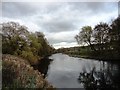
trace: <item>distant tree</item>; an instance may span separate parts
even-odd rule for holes
[[[98,57],[106,59],[110,57],[114,59],[119,59],[120,57],[120,47],[119,49],[120,45],[120,14],[117,19],[113,20],[111,25],[110,25],[106,23],[100,22],[99,24],[95,25],[95,26],[93,30],[92,29],[90,26],[86,26],[82,27],[82,28],[78,35],[75,36],[75,38],[78,43],[78,44],[82,46],[87,45],[84,49],[85,50],[86,48],[86,52],[84,53],[87,53],[92,56],[95,55],[95,57],[98,56]],[[94,51],[96,52],[89,52],[89,47]],[[111,55],[113,56],[110,56]]]
[[[110,42],[112,49],[114,49],[117,53],[117,50],[119,54],[120,52],[120,16],[119,14],[118,18],[117,18],[113,21],[111,25],[111,29],[109,30]]]
[[[106,42],[110,42],[109,35],[109,30],[110,28],[108,24],[106,23],[100,22],[102,23],[97,24],[94,29],[93,31],[94,43],[97,44],[98,48],[98,50],[103,50],[103,44],[108,43]]]
[[[92,42],[92,31],[93,33],[92,28],[91,26],[86,26],[82,27],[82,28],[78,35],[75,36],[75,38],[78,43],[78,44],[83,45],[87,44],[88,45],[92,48],[91,49],[95,51],[95,49],[93,45],[92,44],[93,40]]]
[[[119,41],[120,39],[120,28],[119,30],[120,26],[120,14],[119,17],[113,21],[111,25],[111,29],[109,31],[111,37],[110,40],[113,41]]]
[[[108,39],[109,41],[108,37],[109,39],[108,33],[110,28],[108,24],[106,23],[100,22],[102,23],[97,24],[94,29],[93,31],[95,32],[93,32],[94,36],[93,34],[95,41],[95,43],[100,44],[104,43],[109,42]]]

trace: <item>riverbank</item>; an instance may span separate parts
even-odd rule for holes
[[[112,57],[108,56],[110,57],[103,55],[105,56],[95,55],[90,55],[92,56],[88,55],[80,55],[67,53],[67,55],[74,57],[82,58],[89,59],[97,60],[102,61],[106,61],[116,63],[120,62],[118,58]]]
[[[34,69],[27,60],[11,55],[5,54],[3,55],[2,56],[2,80],[3,78],[2,83],[2,88],[15,88],[13,89],[18,88],[43,88],[41,89],[52,88],[50,89],[54,90],[54,88],[48,81],[44,79],[43,75],[37,70],[34,70]]]
[[[90,50],[92,49],[88,46],[83,46],[85,47],[77,47],[63,48],[56,50],[57,53],[62,53],[75,57],[83,58],[90,59],[94,59],[102,61],[118,62],[119,62],[120,55],[118,51],[114,50],[95,50],[97,51]]]
[[[43,76],[45,78],[47,74],[48,66],[49,65],[51,61],[54,61],[51,59],[49,59],[49,55],[48,57],[45,57],[39,61],[40,62],[35,65],[32,65],[34,69],[39,71],[39,73],[40,71]]]

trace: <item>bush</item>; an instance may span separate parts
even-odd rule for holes
[[[3,62],[2,65],[3,63],[2,71],[3,75],[2,77],[3,81],[2,79],[2,84],[3,88],[48,88],[46,87],[50,88],[52,87],[47,81],[43,79],[43,77],[39,71],[38,70],[34,70],[33,67],[31,67],[29,63],[24,60],[14,56],[8,55],[3,55],[2,58]]]

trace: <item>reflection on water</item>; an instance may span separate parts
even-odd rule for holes
[[[50,63],[52,60],[53,59],[45,58],[43,59],[42,59],[38,65],[33,65],[34,68],[38,70],[43,74],[44,74],[44,78],[47,77],[47,73],[49,68]]]
[[[73,57],[69,57],[69,56],[64,54],[58,53],[59,54],[54,54],[47,59],[42,61],[41,64],[36,68],[39,68],[39,72],[40,71],[45,74],[45,76],[49,82],[55,86],[55,87],[60,88],[83,88],[95,90],[104,90],[106,88],[114,88],[118,89],[120,85],[120,78],[119,80],[120,72],[120,66],[117,64],[113,64],[106,62],[89,59],[77,58]]]
[[[78,79],[80,83],[83,83],[86,90],[105,90],[110,89],[119,90],[120,88],[120,81],[119,77],[120,73],[119,65],[114,65],[116,64],[107,63],[105,66],[104,62],[100,65],[104,66],[99,69],[101,70],[96,71],[96,67],[93,68],[89,73],[85,71],[84,72],[80,72],[79,78]]]

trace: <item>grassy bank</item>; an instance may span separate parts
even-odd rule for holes
[[[85,46],[83,47],[77,47],[63,48],[57,50],[56,52],[59,52],[67,54],[74,57],[78,57],[82,58],[93,59],[105,61],[119,62],[120,54],[115,50],[104,50],[98,51],[100,50],[96,51],[92,51],[89,46]]]
[[[49,82],[48,84],[47,80],[43,79],[43,75],[37,70],[34,70],[34,69],[27,60],[11,55],[4,54],[2,57],[2,75],[3,73],[2,77],[3,81],[2,79],[2,88],[4,89],[11,88],[15,89],[20,88],[39,88],[43,89],[48,88],[53,88],[53,87]]]

